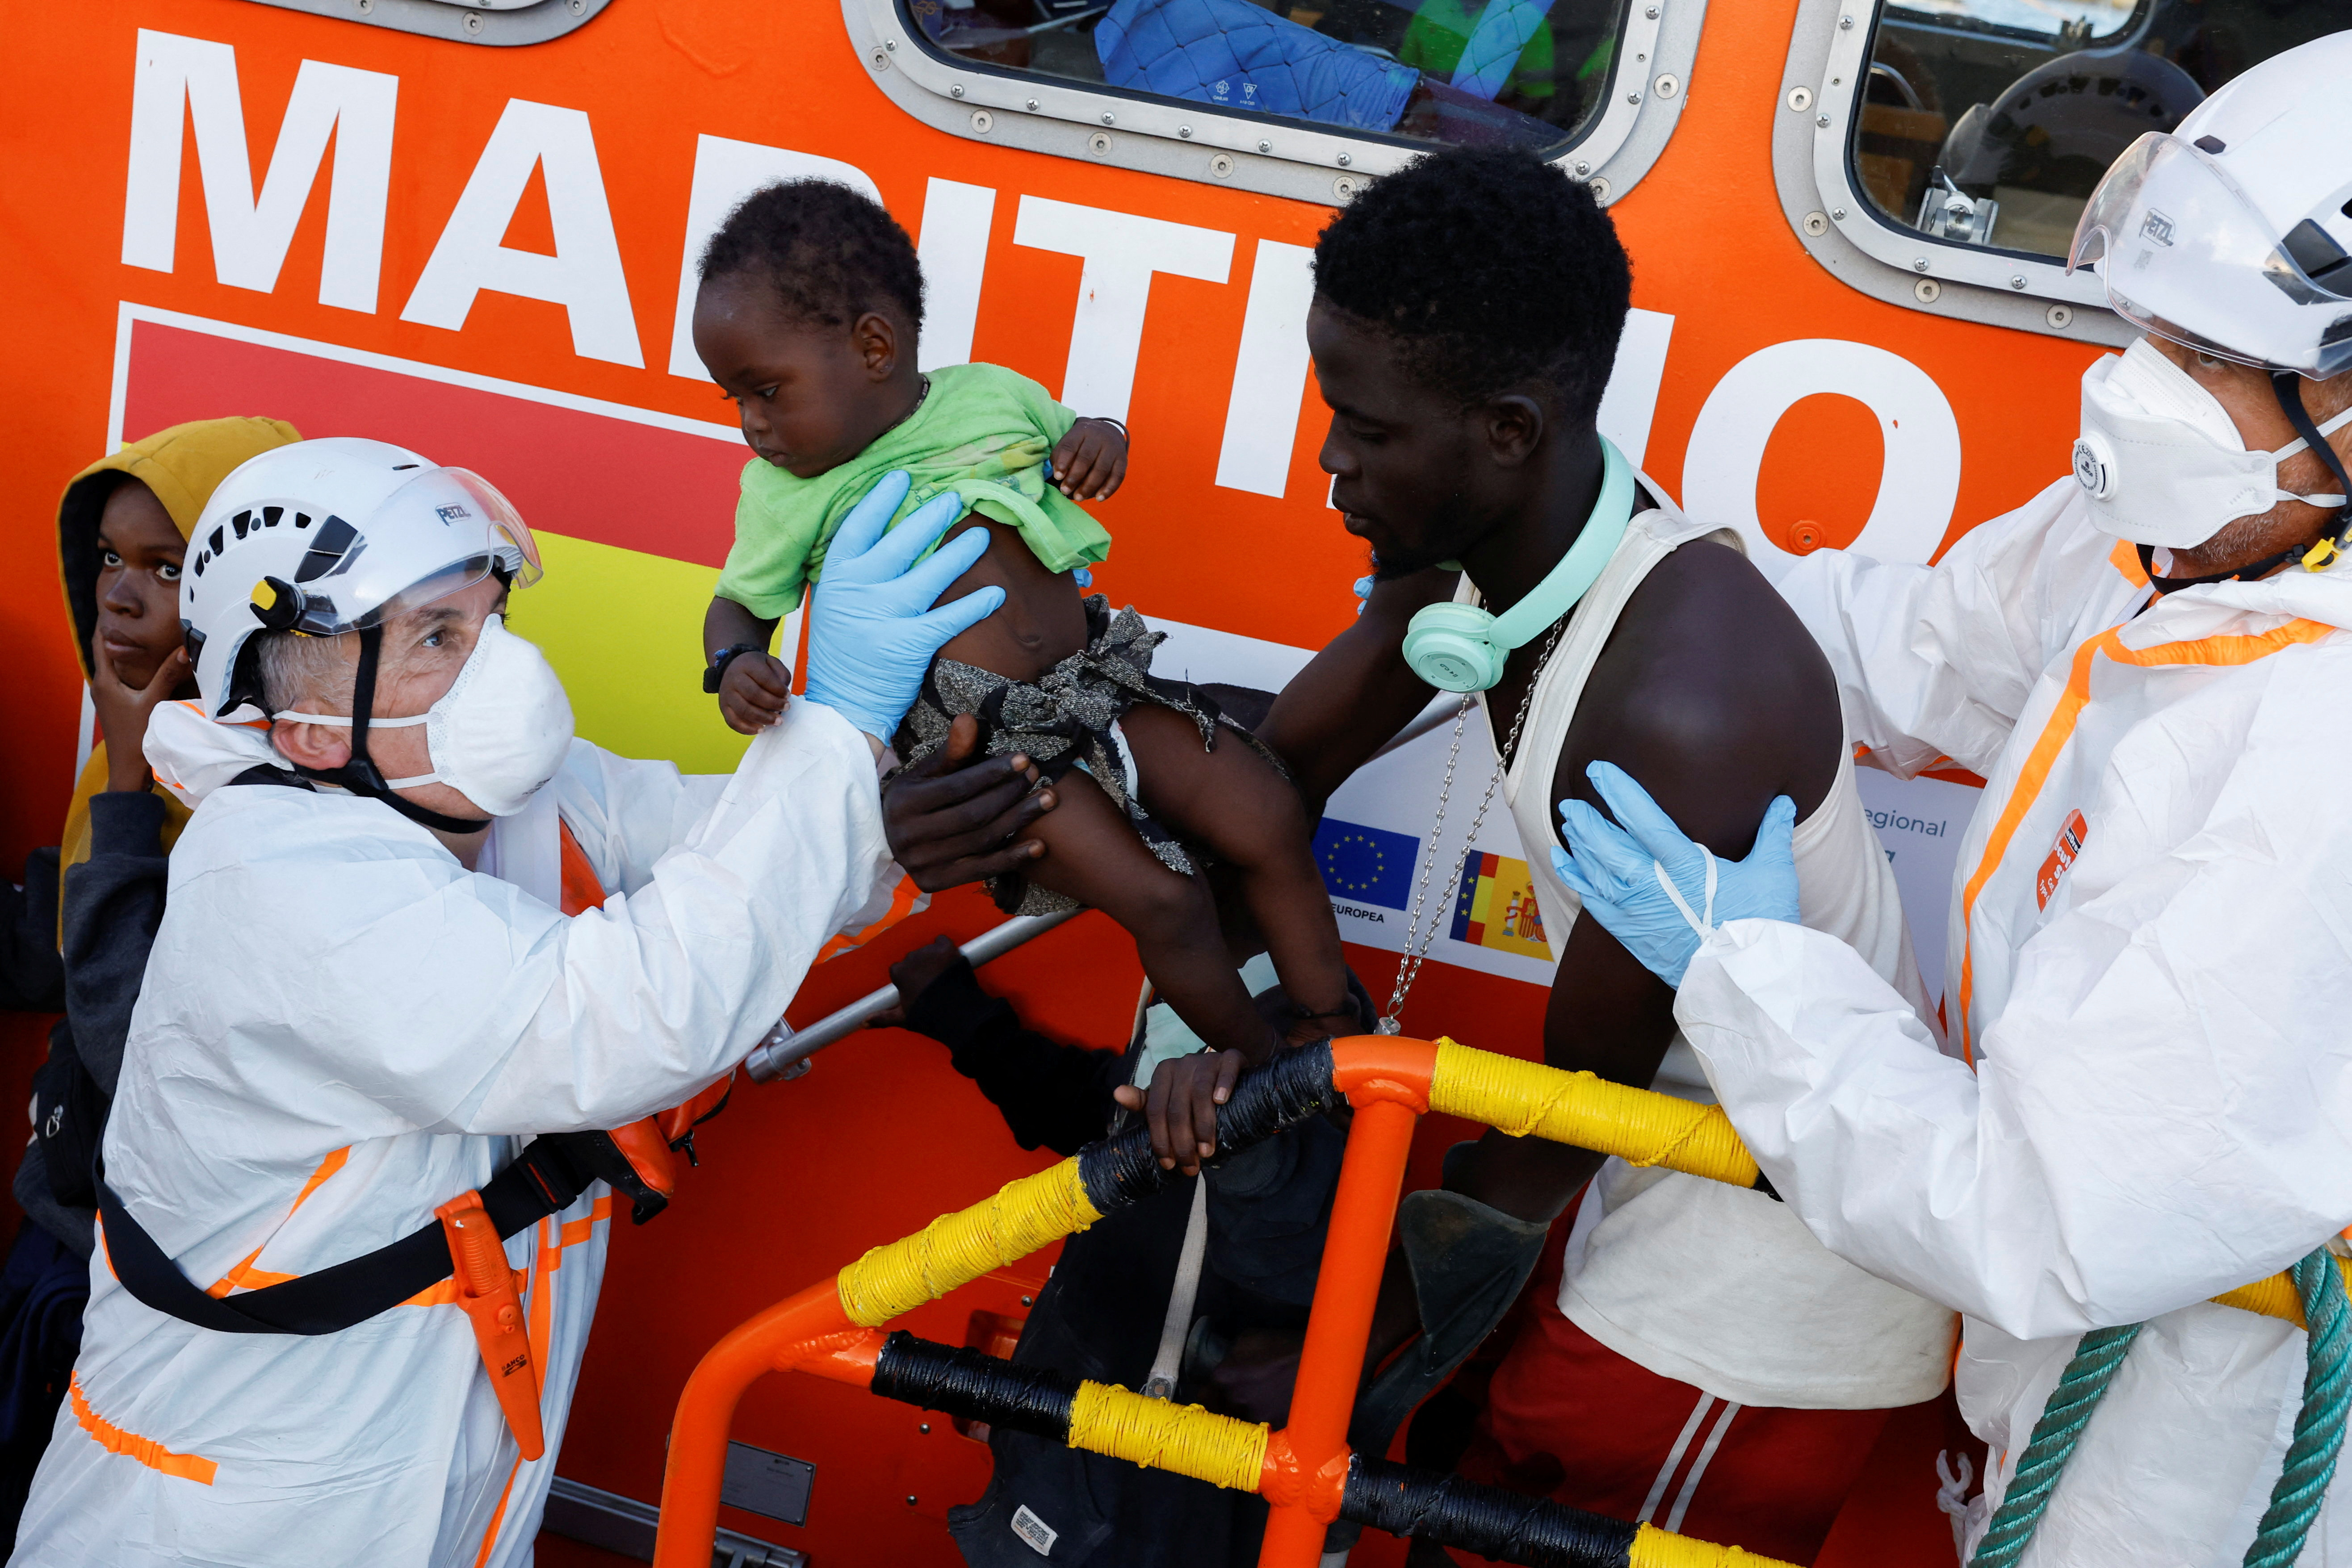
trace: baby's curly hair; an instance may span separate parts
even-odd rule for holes
[[[1330,305],[1389,335],[1400,346],[1408,374],[1467,407],[1517,386],[1549,386],[1570,415],[1588,418],[1600,404],[1630,303],[1631,267],[1612,225],[1587,188],[1528,152],[1498,149],[1456,149],[1433,153],[1369,184],[1322,233],[1314,253],[1317,292]]]
[[[829,180],[803,179],[766,185],[736,206],[707,244],[699,262],[703,281],[756,271],[773,285],[782,308],[798,321],[841,328],[887,302],[919,335],[924,313],[924,287],[916,249],[906,232],[881,205],[860,193]]]

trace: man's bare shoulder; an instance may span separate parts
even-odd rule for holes
[[[1591,761],[1609,759],[1633,774],[1693,833],[1722,852],[1742,853],[1765,805],[1777,794],[1790,794],[1802,817],[1826,797],[1841,760],[1843,734],[1834,678],[1819,647],[1776,591],[1739,552],[1718,543],[1698,539],[1677,549],[1656,566],[1630,599],[1593,669],[1555,770],[1555,798],[1595,799],[1583,774]]]

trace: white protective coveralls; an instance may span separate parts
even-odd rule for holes
[[[1792,923],[1732,921],[1702,945],[1679,991],[1675,1013],[1735,1124],[1778,1188],[1826,1246],[1859,1265],[1967,1314],[1956,1382],[1964,1414],[1996,1452],[1993,1506],[2082,1331],[2150,1319],[2084,1435],[2024,1561],[2043,1565],[2235,1564],[2253,1537],[2299,1407],[2305,1350],[2299,1329],[2205,1299],[2284,1269],[2352,1220],[2352,569],[2183,590],[2151,605],[2132,549],[2091,527],[2081,488],[2071,477],[1958,541],[1936,568],[1882,564],[1832,550],[1809,556],[1780,585],[1830,654],[1852,733],[1899,773],[1949,757],[1989,780],[1959,853],[1946,1017],[1977,1069],[1939,1052],[1907,1004],[1843,944]],[[2352,1565],[2344,1469],[2302,1562]]]
[[[373,799],[271,787],[218,787],[268,755],[262,731],[205,722],[190,703],[160,709],[146,745],[161,779],[200,804],[171,862],[169,902],[148,968],[104,1145],[109,1183],[194,1282],[258,1286],[365,1253],[433,1222],[435,1206],[486,1183],[531,1134],[618,1127],[684,1100],[736,1063],[780,1016],[827,939],[874,916],[891,886],[867,741],[832,710],[803,699],[755,740],[732,777],[683,779],[670,764],[625,760],[576,739],[562,769],[520,814],[496,821],[479,873],[467,873],[431,834]],[[611,1196],[599,1182],[576,1205],[508,1240],[508,1260],[529,1276],[526,1301],[546,1432],[546,1458],[521,1465],[463,1311],[453,1304],[406,1304],[319,1338],[213,1333],[149,1309],[96,1264],[74,1382],[25,1512],[13,1564],[461,1567],[529,1563],[604,1270]],[[568,918],[559,912],[559,814],[608,893],[604,907]]]

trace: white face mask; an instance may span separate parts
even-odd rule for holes
[[[502,616],[493,614],[485,619],[477,644],[448,689],[425,714],[405,717],[371,717],[370,730],[425,725],[432,773],[385,780],[395,790],[440,781],[460,791],[480,810],[495,817],[517,814],[560,768],[573,735],[574,719],[562,684],[536,645],[506,631]],[[350,726],[350,718],[290,712],[275,716],[283,720]]]
[[[2168,549],[2192,549],[2208,541],[2230,522],[2267,511],[2283,499],[2296,499],[2328,508],[2346,504],[2341,495],[2299,495],[2277,487],[2277,465],[2307,446],[2302,438],[2274,451],[2248,451],[2229,415],[2212,393],[2143,339],[2119,358],[2104,357],[2083,374],[2082,434],[2073,448],[2074,475],[2087,495],[2093,517],[2103,529],[2128,541]],[[2351,408],[2318,426],[2326,434],[2352,420]]]

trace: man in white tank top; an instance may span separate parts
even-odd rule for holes
[[[1546,578],[1595,514],[1603,461],[1594,419],[1629,298],[1627,265],[1609,221],[1584,189],[1528,155],[1447,153],[1371,184],[1321,236],[1308,337],[1332,424],[1321,455],[1348,528],[1372,546],[1377,579],[1362,617],[1285,690],[1262,733],[1294,766],[1311,800],[1335,787],[1429,699],[1402,657],[1406,623],[1423,604],[1453,597],[1507,611]],[[1834,1258],[1771,1197],[1492,1132],[1449,1165],[1447,1186],[1522,1220],[1550,1221],[1583,1192],[1555,1299],[1544,1300],[1500,1368],[1465,1470],[1573,1503],[1800,1562],[1813,1556],[1890,1408],[1936,1397],[1948,1382],[1953,1315]],[[1642,778],[1681,826],[1722,856],[1744,857],[1770,800],[1792,798],[1804,923],[1840,935],[1917,1007],[1927,1011],[1885,858],[1860,809],[1832,672],[1803,626],[1735,548],[1691,525],[1647,483],[1621,544],[1572,612],[1516,649],[1482,702],[1498,750],[1525,712],[1504,784],[1560,957],[1541,1047],[1551,1064],[1705,1100],[1706,1084],[1673,1020],[1673,995],[1580,908],[1548,864],[1561,799],[1596,800],[1584,770],[1606,759]],[[1419,1327],[1401,1279],[1375,1323],[1375,1363]],[[1446,1031],[1486,1048],[1531,1053],[1537,1041],[1478,1039],[1475,1019],[1406,1018],[1408,1032]]]
[[[1291,682],[1261,729],[1315,806],[1421,711],[1432,695],[1402,656],[1407,623],[1422,607],[1458,597],[1507,612],[1552,572],[1594,514],[1605,465],[1594,418],[1629,303],[1629,264],[1590,193],[1530,154],[1457,150],[1370,184],[1322,235],[1308,337],[1332,424],[1321,455],[1348,528],[1371,546],[1377,575],[1361,617]],[[1465,1468],[1483,1479],[1790,1561],[1812,1558],[1892,1408],[1937,1396],[1951,1367],[1953,1315],[1834,1258],[1770,1197],[1492,1132],[1448,1162],[1447,1186],[1522,1228],[1549,1225],[1585,1194],[1559,1277],[1494,1380],[1494,1397]],[[1840,936],[1917,1005],[1924,1005],[1890,873],[1858,804],[1832,671],[1803,626],[1738,550],[1692,527],[1648,484],[1622,541],[1588,592],[1510,654],[1484,701],[1498,749],[1526,710],[1505,789],[1534,869],[1545,927],[1562,946],[1542,1040],[1480,1037],[1477,1019],[1406,1015],[1405,1027],[1694,1098],[1708,1092],[1673,1019],[1674,995],[1580,907],[1547,864],[1560,799],[1594,800],[1583,770],[1605,758],[1641,779],[1682,827],[1725,857],[1745,856],[1769,801],[1792,798],[1805,922]],[[920,885],[946,885],[1023,858],[1016,783],[985,762],[947,778],[945,762],[908,771],[886,805],[893,846]],[[1376,1365],[1419,1331],[1413,1291],[1401,1266],[1384,1289],[1372,1348]],[[1234,1406],[1279,1420],[1280,1409],[1243,1397],[1288,1375],[1238,1353],[1218,1375]]]

